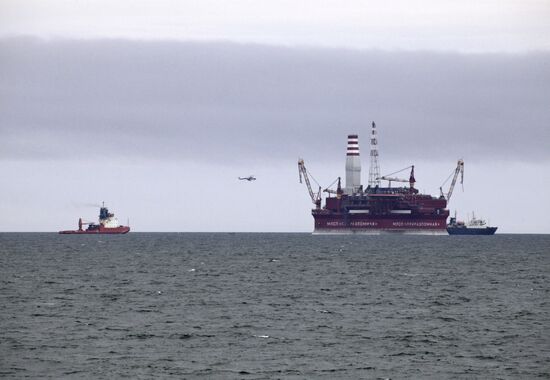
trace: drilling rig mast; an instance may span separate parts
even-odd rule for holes
[[[375,121],[372,122],[372,127],[370,143],[370,161],[369,176],[369,180],[368,185],[371,187],[380,186],[380,171],[378,161],[377,135],[377,134]]]

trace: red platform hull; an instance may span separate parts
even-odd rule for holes
[[[360,233],[369,234],[392,233],[424,234],[437,235],[437,234],[446,235],[446,221],[447,215],[427,216],[407,216],[397,217],[394,215],[387,215],[371,216],[348,214],[336,214],[338,213],[324,214],[319,213],[314,215],[315,222],[314,229],[314,234],[337,233]]]
[[[130,231],[130,227],[126,226],[121,226],[114,228],[106,228],[102,226],[97,227],[99,228],[95,228],[83,230],[71,230],[59,231],[59,234],[125,234]]]

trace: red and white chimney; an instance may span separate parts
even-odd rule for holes
[[[346,163],[346,184],[344,192],[347,194],[352,194],[358,192],[360,188],[361,184],[361,169],[360,154],[358,140],[358,135],[354,134],[348,136],[347,150]]]

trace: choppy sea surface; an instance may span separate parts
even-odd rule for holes
[[[79,236],[31,233],[0,233],[0,378],[41,378],[110,379],[114,378],[305,379],[550,379],[550,235],[440,236],[313,236],[309,234],[136,233],[114,236]]]

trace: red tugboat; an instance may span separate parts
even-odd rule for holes
[[[123,226],[119,224],[118,220],[113,213],[110,213],[104,203],[100,209],[99,220],[98,224],[90,222],[83,222],[81,217],[79,219],[78,226],[78,230],[69,230],[59,231],[59,234],[127,234],[130,230],[130,226]],[[82,229],[84,225],[88,225],[86,229]]]
[[[361,166],[359,154],[358,135],[348,135],[348,141],[346,163],[346,186],[342,187],[340,178],[337,179],[337,189],[324,189],[329,195],[322,207],[321,185],[317,193],[313,191],[303,159],[298,162],[300,181],[304,178],[312,201],[315,207],[312,211],[314,222],[314,234],[328,234],[332,233],[343,234],[357,233],[366,234],[395,233],[447,235],[446,222],[449,215],[447,205],[459,174],[463,175],[464,163],[460,159],[454,172],[454,177],[448,193],[444,194],[442,189],[439,197],[420,193],[415,187],[414,165],[385,176],[379,174],[376,124],[372,122],[369,181],[365,189],[361,183]],[[409,178],[392,177],[399,172],[410,169]],[[404,182],[410,186],[392,186],[392,182]],[[388,181],[388,186],[381,186],[381,180]]]

